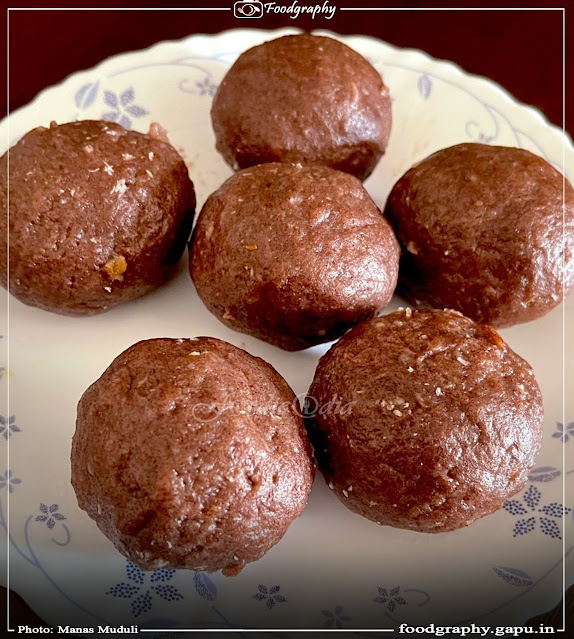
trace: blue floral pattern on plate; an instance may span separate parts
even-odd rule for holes
[[[512,586],[519,587],[530,586],[533,584],[533,580],[528,574],[521,570],[514,568],[498,566],[493,568],[494,572],[500,577]]]
[[[154,594],[168,602],[180,601],[184,598],[178,589],[167,582],[172,580],[176,572],[175,570],[157,569],[150,573],[146,573],[130,561],[126,562],[126,571],[128,582],[120,582],[108,589],[105,593],[113,596],[130,600],[131,610],[134,617],[138,617],[152,609]]]
[[[504,510],[514,516],[527,515],[517,520],[513,529],[513,537],[526,535],[534,530],[539,526],[540,531],[546,535],[556,539],[561,540],[562,536],[561,530],[558,523],[565,515],[571,512],[571,508],[565,507],[561,504],[554,502],[547,504],[541,508],[537,508],[540,502],[542,495],[541,491],[534,485],[530,485],[526,491],[522,496],[522,502],[518,500],[509,500],[504,503]]]
[[[569,441],[570,437],[574,437],[574,422],[570,422],[565,426],[560,422],[556,422],[556,430],[551,437],[559,439],[564,443],[566,443]]]
[[[217,587],[211,578],[203,571],[195,571],[193,578],[195,589],[198,594],[209,601],[214,601],[217,597]]]
[[[49,507],[45,504],[41,503],[39,507],[41,514],[36,516],[35,521],[40,522],[45,522],[48,528],[51,530],[53,529],[57,521],[62,521],[66,519],[66,517],[58,511],[59,507],[58,504],[53,504]]]
[[[217,84],[213,82],[210,76],[206,75],[202,80],[196,82],[195,85],[198,89],[199,95],[204,95],[212,97],[214,96],[217,90],[218,86]]]
[[[19,478],[14,476],[12,470],[9,469],[4,472],[4,474],[0,475],[0,490],[7,487],[11,494],[14,490],[14,486],[21,484],[22,480]]]
[[[561,476],[561,472],[558,468],[551,466],[539,466],[541,467],[536,467],[529,473],[528,477],[529,481],[534,482],[542,482],[544,483],[552,481],[557,478]]]
[[[252,595],[255,599],[263,602],[264,601],[268,609],[272,609],[277,603],[284,603],[288,601],[283,595],[279,593],[280,589],[279,585],[268,587],[262,584],[258,584],[258,592]]]
[[[429,98],[431,94],[432,88],[432,80],[427,74],[423,74],[419,76],[417,83],[418,90],[420,94],[425,100]]]
[[[0,415],[0,433],[5,439],[9,439],[14,433],[22,432],[22,430],[16,423],[16,417],[13,415],[7,419],[4,415]]]
[[[333,628],[342,629],[346,626],[344,624],[353,620],[350,616],[343,614],[344,607],[336,604],[334,611],[326,610],[322,610],[322,615],[327,618],[324,620],[323,627],[328,628]]]
[[[378,589],[379,595],[373,600],[377,603],[385,605],[389,612],[393,612],[397,606],[402,606],[407,605],[407,601],[400,594],[400,587],[397,586],[390,589],[379,587]]]
[[[103,98],[104,103],[112,109],[101,114],[101,119],[112,122],[116,122],[127,129],[131,129],[132,125],[132,118],[141,118],[146,115],[148,115],[148,111],[141,107],[133,103],[135,99],[135,93],[133,88],[129,87],[120,93],[119,95],[109,90],[104,91]]]

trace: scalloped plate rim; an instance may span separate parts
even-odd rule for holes
[[[382,45],[397,54],[415,57],[425,64],[437,65],[448,74],[452,74],[478,83],[489,90],[494,92],[512,108],[519,108],[531,124],[546,128],[546,134],[551,134],[562,141],[565,151],[574,152],[574,146],[568,134],[556,125],[549,122],[544,114],[537,108],[519,101],[500,85],[485,77],[467,72],[458,65],[450,61],[435,58],[416,48],[402,48],[387,43],[372,36],[366,36],[359,34],[341,34],[321,29],[312,32],[332,36],[352,45],[354,39],[368,40],[373,44]],[[0,123],[0,133],[7,125],[9,130],[9,119],[21,115],[28,109],[35,108],[54,93],[61,91],[79,79],[106,68],[107,65],[113,64],[119,59],[126,60],[153,53],[172,46],[185,46],[193,40],[205,39],[215,42],[223,42],[235,36],[244,37],[267,34],[270,39],[291,33],[299,33],[300,29],[291,27],[270,30],[242,28],[228,30],[214,34],[193,34],[184,38],[160,41],[140,50],[125,52],[107,57],[91,68],[73,72],[58,83],[42,90],[27,104],[9,113]],[[540,605],[540,609],[547,610],[561,600],[562,593],[561,588],[555,587],[552,592],[542,591],[542,599],[548,603]],[[568,573],[564,564],[567,586],[574,583],[574,573]],[[27,591],[23,588],[12,588],[24,597]],[[540,614],[537,610],[532,614]]]
[[[205,39],[214,41],[230,39],[235,36],[243,36],[269,34],[270,40],[285,35],[300,33],[303,30],[293,27],[285,27],[271,30],[252,28],[236,28],[213,34],[199,33],[190,35],[185,37],[159,41],[141,49],[133,51],[128,51],[109,56],[90,68],[72,72],[58,83],[41,90],[30,102],[12,111],[0,121],[0,131],[11,117],[17,116],[21,110],[34,107],[54,91],[58,91],[85,75],[99,70],[120,58],[126,59],[148,54],[160,49],[172,46],[181,46],[195,39]],[[567,132],[556,124],[550,122],[546,116],[539,108],[519,101],[507,90],[501,85],[484,76],[468,72],[455,62],[431,56],[422,50],[413,47],[403,48],[368,35],[354,34],[339,34],[335,32],[323,29],[318,29],[311,32],[337,38],[345,42],[355,39],[367,40],[374,44],[382,45],[401,55],[413,55],[421,58],[424,62],[439,65],[444,69],[459,75],[484,84],[498,92],[499,96],[513,106],[519,106],[541,125],[545,126],[555,135],[561,137],[569,151],[574,152],[574,143]]]

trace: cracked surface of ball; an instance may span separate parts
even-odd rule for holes
[[[254,336],[287,350],[297,350],[335,339],[356,323],[373,315],[391,299],[396,283],[399,253],[398,244],[389,225],[360,182],[351,175],[322,166],[271,163],[252,167],[236,173],[209,197],[200,214],[190,242],[190,272],[198,293],[209,310],[231,328]]]
[[[214,98],[211,114],[218,149],[228,163],[236,170],[262,163],[277,162],[300,162],[326,165],[350,173],[363,180],[371,173],[387,147],[391,128],[391,101],[389,92],[377,70],[362,56],[344,44],[332,38],[303,34],[271,40],[242,53],[225,76]]]
[[[37,128],[29,132],[3,156],[0,162],[0,209],[7,210],[9,196],[9,289],[13,295],[26,304],[65,315],[92,315],[141,296],[158,287],[173,275],[189,236],[195,208],[195,192],[184,161],[170,144],[151,136],[128,130],[111,122],[85,120]],[[8,284],[6,215],[0,217],[0,282],[6,288]]]
[[[292,521],[304,511],[314,474],[311,451],[294,394],[282,377],[267,363],[221,340],[204,337],[195,339],[154,339],[137,343],[117,357],[99,379],[86,390],[79,403],[76,428],[71,452],[72,482],[79,504],[123,555],[146,570],[163,567],[238,573],[246,564],[261,557],[282,538]]]
[[[399,293],[413,304],[419,303],[437,308],[453,308],[478,322],[504,327],[538,318],[557,306],[574,286],[574,190],[560,172],[542,158],[523,149],[466,143],[441,150],[411,168],[394,186],[387,202],[384,214],[393,226],[402,250],[399,278]]]
[[[426,532],[440,532],[461,528],[500,508],[504,501],[524,487],[541,444],[543,408],[541,394],[530,366],[507,346],[495,330],[450,311],[408,309],[367,321],[350,330],[320,361],[309,393],[316,409],[310,430],[318,463],[333,492],[351,510],[380,524]]]

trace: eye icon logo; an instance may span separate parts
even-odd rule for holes
[[[234,3],[234,16],[237,18],[261,18],[263,15],[263,4],[258,0],[240,0]]]

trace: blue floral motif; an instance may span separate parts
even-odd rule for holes
[[[218,85],[213,82],[207,74],[204,79],[195,83],[195,85],[199,90],[199,95],[207,95],[213,97],[217,91]]]
[[[85,84],[77,90],[74,97],[75,103],[78,108],[85,109],[91,106],[94,102],[96,98],[98,91],[99,85],[99,81],[94,83],[89,83]]]
[[[268,588],[264,585],[260,584],[258,586],[258,592],[253,595],[253,599],[254,598],[260,601],[265,601],[268,608],[271,609],[275,606],[276,603],[280,603],[287,602],[287,600],[283,595],[279,594],[280,586],[276,585]]]
[[[22,429],[16,424],[14,415],[10,416],[7,420],[6,416],[0,415],[0,434],[2,434],[6,440],[10,438],[12,434],[18,432],[22,432]]]
[[[429,98],[432,90],[432,80],[427,74],[423,74],[419,76],[417,84],[418,90],[420,94],[425,100]]]
[[[210,601],[214,601],[217,596],[217,587],[209,577],[202,571],[195,571],[193,578],[194,585],[197,592],[200,596]]]
[[[543,482],[545,483],[553,480],[561,475],[561,471],[555,467],[547,466],[542,466],[533,469],[528,475],[528,479],[533,482]]]
[[[571,422],[566,425],[566,428],[561,422],[556,422],[557,429],[552,435],[553,439],[554,438],[560,439],[564,444],[569,441],[570,437],[574,437],[574,422]]]
[[[131,600],[131,611],[135,618],[152,609],[153,595],[155,594],[166,601],[171,602],[178,601],[184,598],[177,588],[170,584],[166,583],[174,577],[176,570],[158,569],[147,575],[138,567],[130,561],[127,561],[126,566],[127,577],[130,583],[120,582],[105,592],[115,597]],[[149,576],[149,584],[146,588],[146,581]]]
[[[502,566],[493,567],[494,572],[508,583],[514,586],[521,587],[533,585],[533,579],[528,574],[521,570],[514,568]]]
[[[118,95],[111,91],[104,91],[103,99],[105,104],[112,109],[102,114],[102,119],[113,122],[117,122],[126,129],[131,129],[132,123],[132,118],[141,118],[149,113],[140,106],[133,104],[135,97],[134,89],[130,87]]]
[[[0,475],[0,490],[6,487],[8,487],[9,492],[12,493],[14,490],[14,485],[17,485],[23,482],[19,477],[14,477],[12,471],[8,468],[3,475]]]
[[[45,504],[41,503],[39,507],[41,514],[35,517],[35,521],[41,522],[45,522],[51,531],[54,527],[57,521],[62,521],[66,519],[65,516],[58,512],[59,504],[53,504],[49,507]]]
[[[127,575],[129,580],[141,585],[144,583],[144,578],[145,576],[143,571],[138,567],[130,561],[127,561],[126,565],[126,569]]]
[[[536,486],[530,485],[526,492],[522,496],[523,504],[518,500],[509,500],[504,503],[503,508],[509,513],[514,516],[529,515],[516,521],[513,530],[513,537],[525,535],[536,529],[538,524],[541,532],[553,538],[561,540],[562,539],[560,527],[555,519],[560,519],[565,515],[571,512],[571,508],[565,507],[561,504],[554,502],[539,508],[538,507],[541,497],[541,492]],[[539,516],[537,513],[543,513]]]
[[[342,614],[343,610],[343,606],[337,605],[333,612],[326,610],[322,610],[322,613],[326,618],[324,622],[323,627],[328,628],[334,627],[338,629],[344,628],[344,623],[351,621],[351,617]]]
[[[389,612],[393,612],[398,605],[407,605],[407,601],[400,595],[400,587],[396,586],[388,591],[386,588],[378,587],[379,596],[372,600],[380,604],[385,604]]]

